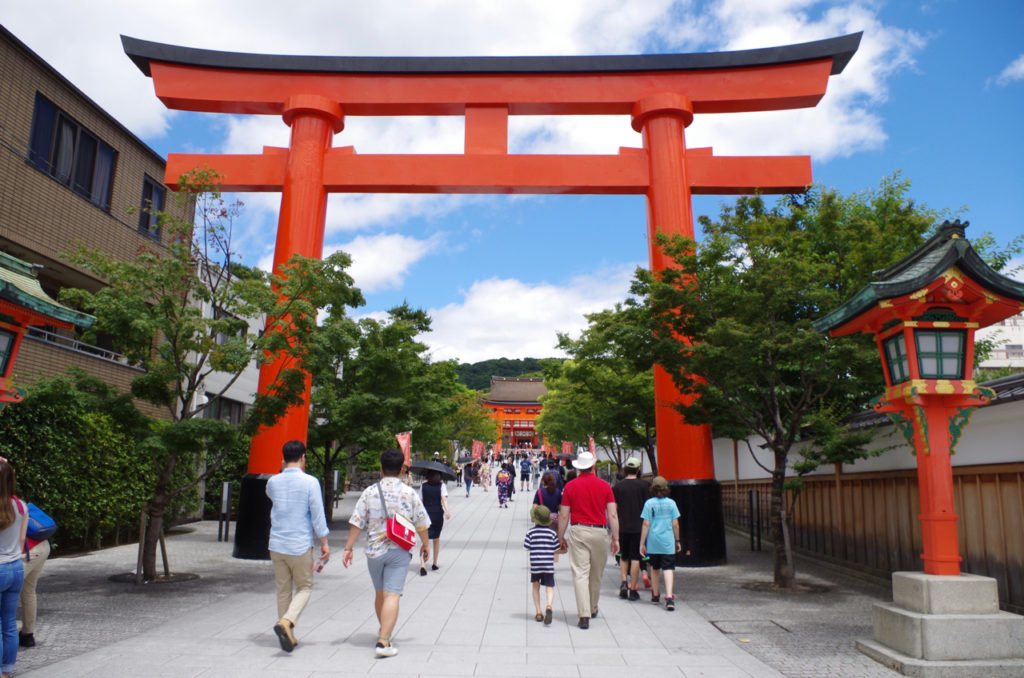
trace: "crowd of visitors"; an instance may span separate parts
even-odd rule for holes
[[[348,568],[354,561],[353,549],[361,534],[366,534],[364,555],[375,595],[375,611],[379,625],[375,654],[382,659],[399,653],[390,640],[399,615],[399,603],[414,551],[418,553],[420,576],[439,569],[440,538],[445,521],[452,519],[446,480],[456,480],[465,485],[467,499],[474,483],[486,489],[495,483],[499,507],[508,508],[516,489],[517,471],[520,491],[534,491],[529,507],[531,524],[522,544],[529,553],[530,584],[537,622],[552,624],[556,565],[559,554],[567,553],[574,589],[578,628],[587,629],[599,613],[602,576],[610,555],[618,559],[621,573],[620,598],[638,601],[642,569],[650,566],[651,603],[660,604],[663,589],[666,611],[674,610],[674,571],[676,554],[681,551],[678,507],[669,496],[668,482],[659,476],[649,483],[641,478],[641,461],[636,457],[627,458],[615,487],[595,474],[596,459],[591,452],[579,452],[568,468],[555,461],[527,455],[496,460],[494,469],[485,461],[469,458],[457,471],[437,462],[427,462],[423,481],[417,492],[410,485],[402,451],[390,448],[380,455],[381,480],[363,491],[349,520],[349,532],[341,563]],[[303,472],[305,447],[299,441],[285,444],[283,471],[268,482],[267,493],[273,502],[270,548],[277,586],[279,621],[273,626],[283,650],[290,653],[299,643],[293,631],[312,590],[312,573],[323,567],[330,555],[323,505],[317,481]],[[314,539],[320,540],[320,559],[314,562]],[[0,549],[4,532],[0,529]]]

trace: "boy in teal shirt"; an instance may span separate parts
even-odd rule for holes
[[[675,554],[682,550],[679,535],[679,511],[674,501],[668,497],[669,489],[666,478],[659,476],[652,481],[651,488],[652,497],[645,502],[641,514],[643,521],[640,550],[641,555],[650,557],[649,565],[652,569],[652,597],[651,602],[656,604],[660,602],[659,571],[664,573],[666,601],[666,610],[671,611],[675,609],[673,592],[675,559]]]

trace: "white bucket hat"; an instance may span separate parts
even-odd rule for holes
[[[594,455],[589,452],[585,451],[579,453],[576,459],[572,460],[572,465],[579,470],[587,470],[594,466],[596,459]]]

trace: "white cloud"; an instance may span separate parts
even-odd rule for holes
[[[995,79],[996,84],[1002,86],[1006,86],[1018,81],[1024,80],[1024,54],[1022,54],[1007,66]]]
[[[432,321],[432,331],[423,339],[432,349],[432,357],[436,360],[456,359],[461,362],[475,362],[491,358],[548,357],[562,355],[555,349],[558,331],[577,336],[586,326],[585,314],[609,308],[625,298],[636,265],[623,265],[615,268],[578,277],[563,285],[544,283],[531,284],[519,280],[494,278],[476,282],[462,294],[462,301],[429,311]]]
[[[359,236],[345,244],[325,246],[325,256],[341,249],[352,257],[352,265],[349,271],[354,280],[356,286],[366,293],[372,293],[388,289],[400,288],[411,267],[439,246],[441,238],[437,236],[424,240],[409,237],[398,234],[383,234],[371,236]]]
[[[699,6],[666,0],[623,3],[618,0],[519,0],[511,11],[507,3],[481,3],[474,0],[438,0],[410,3],[399,0],[339,4],[333,0],[309,0],[284,6],[270,0],[254,0],[212,3],[181,0],[170,13],[160,4],[115,0],[99,4],[64,3],[59,0],[1,0],[6,25],[103,106],[140,135],[156,137],[166,131],[172,116],[153,96],[152,85],[122,53],[118,33],[151,40],[226,51],[296,54],[399,55],[476,55],[636,53],[654,48],[675,51],[742,49],[794,43],[865,29],[864,43],[844,73],[830,82],[829,109],[818,115],[790,114],[788,128],[801,130],[775,146],[832,157],[880,145],[884,140],[880,119],[864,107],[886,98],[885,83],[894,70],[908,66],[923,41],[918,35],[881,24],[872,4],[823,3],[810,0],[778,0],[750,3],[746,0],[722,0]],[[338,143],[354,143],[361,152],[425,152],[432,146],[454,149],[434,152],[457,152],[461,147],[461,121],[456,118],[388,121],[350,119]],[[249,118],[231,123],[225,152],[257,152],[263,144],[287,145],[287,131],[277,118]],[[535,147],[567,148],[595,146],[590,130],[608,129],[605,123],[587,124],[563,120],[544,127],[548,141]],[[725,150],[737,129],[741,137],[774,138],[777,121],[768,122],[753,114],[727,123],[709,122],[706,129],[717,134],[713,142]],[[636,146],[627,124],[619,123],[613,136]],[[1019,58],[1000,78],[1020,78],[1024,64]]]

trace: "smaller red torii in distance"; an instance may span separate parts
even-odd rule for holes
[[[656,232],[694,237],[690,195],[801,192],[812,182],[810,157],[715,157],[709,149],[685,149],[684,131],[695,114],[778,110],[815,106],[825,93],[829,76],[840,73],[859,45],[860,33],[799,45],[721,53],[623,56],[423,58],[283,56],[219,52],[146,42],[122,36],[125,51],[145,74],[153,77],[156,94],[169,108],[222,113],[278,115],[292,128],[289,149],[267,148],[258,155],[169,154],[166,181],[174,187],[180,175],[199,167],[211,167],[224,177],[224,191],[281,191],[282,201],[274,260],[275,269],[293,254],[321,257],[328,192],[419,193],[534,193],[643,194],[647,195],[651,270],[660,272],[672,263],[654,246]],[[643,136],[643,149],[622,148],[617,155],[532,155],[507,153],[509,115],[630,115],[633,128]],[[465,117],[465,153],[360,155],[351,147],[331,148],[333,135],[343,130],[345,115],[460,115]],[[716,484],[709,427],[687,426],[673,406],[681,397],[667,373],[655,367],[655,387],[659,472],[679,483]],[[249,474],[277,473],[285,440],[306,438],[308,407],[291,409],[280,423],[255,435],[250,452]],[[264,390],[280,367],[277,362],[261,369],[260,388]]]

